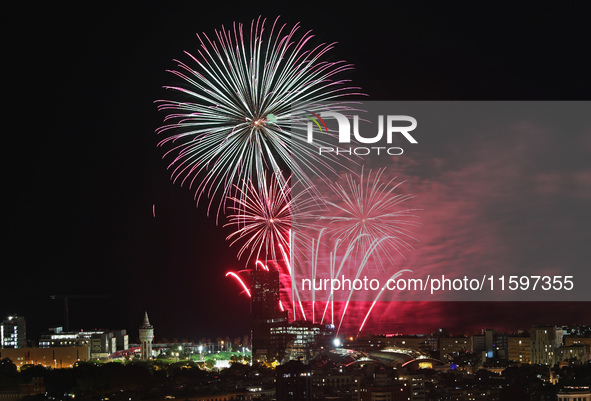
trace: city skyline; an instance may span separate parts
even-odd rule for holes
[[[263,349],[262,360],[276,358],[288,342],[279,339],[283,334],[294,335],[283,331],[290,326],[295,330],[311,330],[302,339],[317,339],[322,346],[309,344],[299,350],[313,350],[317,348],[358,348],[358,342],[369,345],[373,339],[384,339],[378,347],[383,347],[389,344],[404,348],[404,339],[414,339],[428,342],[435,339],[486,338],[490,334],[514,337],[527,337],[536,342],[541,330],[552,328],[560,331],[560,336],[552,339],[557,341],[556,348],[561,344],[571,345],[580,343],[583,338],[585,344],[591,343],[591,325],[585,324],[566,325],[562,324],[538,324],[514,330],[500,330],[491,326],[482,326],[476,329],[455,331],[442,327],[429,332],[411,332],[407,331],[357,334],[345,333],[336,334],[332,325],[300,320],[288,323],[284,313],[273,312],[272,303],[267,298],[269,279],[258,277],[255,292],[259,292],[256,310],[250,317],[252,324],[256,329],[244,336],[232,337],[220,333],[214,338],[159,338],[154,335],[154,326],[150,323],[147,311],[143,315],[142,324],[137,328],[64,330],[62,326],[46,328],[38,338],[27,334],[25,317],[14,315],[1,318],[2,334],[0,338],[0,348],[7,349],[52,348],[59,347],[86,346],[90,349],[90,338],[102,339],[104,350],[98,351],[93,348],[91,354],[97,352],[96,359],[106,358],[113,353],[119,359],[121,351],[139,353],[139,349],[148,351],[138,356],[141,360],[147,360],[152,353],[152,344],[166,348],[174,348],[173,343],[191,347],[216,344],[221,347],[224,343],[250,347],[253,354],[257,354],[257,349]],[[276,356],[265,356],[270,343],[274,348]],[[471,347],[478,348],[485,345],[472,341]],[[276,316],[269,321],[261,316]],[[411,342],[416,349],[419,343]],[[493,340],[487,339],[487,346]]]
[[[3,268],[4,283],[10,283],[1,296],[0,313],[24,315],[33,333],[64,325],[64,300],[49,298],[53,295],[91,295],[107,297],[72,299],[69,304],[71,328],[123,328],[132,332],[147,309],[158,338],[206,337],[226,333],[235,337],[249,332],[249,302],[238,286],[223,275],[244,265],[226,240],[229,232],[195,206],[190,190],[171,183],[156,142],[154,131],[162,121],[152,102],[160,97],[174,58],[197,45],[194,34],[239,21],[246,23],[262,13],[271,19],[280,14],[288,23],[299,21],[325,41],[337,41],[336,55],[356,65],[350,78],[375,100],[585,100],[589,98],[588,63],[579,47],[584,30],[578,17],[566,11],[559,18],[527,9],[513,9],[511,15],[495,10],[505,30],[499,33],[496,23],[475,18],[471,21],[436,8],[424,11],[407,4],[395,17],[351,9],[326,9],[314,16],[297,7],[267,5],[258,11],[247,5],[213,16],[195,16],[179,5],[137,9],[129,6],[114,10],[101,9],[73,21],[57,5],[35,10],[13,5],[13,15],[27,15],[28,22],[21,28],[15,18],[9,28],[16,37],[9,46],[10,62],[7,67],[11,97],[9,117],[24,126],[10,136],[8,149],[24,154],[15,161],[6,159],[5,175],[9,183],[7,259],[15,265]],[[591,303],[506,303],[478,304],[446,303],[428,304],[403,302],[383,327],[400,328],[490,326],[504,328],[569,320],[565,325],[591,321]],[[572,207],[573,185],[582,190],[577,196],[588,197],[589,176],[583,174],[566,186],[555,181],[572,171],[589,172],[589,163],[582,157],[589,152],[590,143],[580,142],[573,160],[566,139],[564,147],[534,154],[524,153],[546,172],[556,171],[556,176],[540,174],[540,185],[547,191],[558,191],[557,206]],[[563,246],[566,263],[580,263],[589,234],[576,223],[563,218],[561,231],[555,231],[553,242],[540,244],[546,248]],[[342,21],[355,21],[357,33],[320,15],[338,15]],[[583,210],[565,216],[588,222],[590,212]],[[524,215],[509,215],[512,225],[523,223]],[[526,138],[518,150],[527,149],[536,138]],[[481,176],[457,174],[456,179],[475,179]],[[507,225],[508,234],[521,232],[518,228]],[[551,216],[547,217],[548,228],[557,227]],[[523,255],[538,251],[524,248]]]

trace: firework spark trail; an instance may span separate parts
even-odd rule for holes
[[[255,265],[256,266],[260,266],[263,270],[268,271],[269,271],[269,270],[268,266],[261,261],[260,260],[256,260]]]
[[[338,240],[333,250],[330,254],[329,264],[330,280],[337,279],[345,267],[355,248],[355,242],[360,240],[360,236],[351,243],[348,243],[344,254],[339,258],[338,255],[338,251],[342,241]],[[355,279],[358,279],[365,268],[373,252],[375,252],[381,242],[388,238],[383,238],[374,241],[371,246],[367,251],[360,263],[356,271]],[[325,302],[326,302],[323,315],[322,314],[321,324],[325,320],[328,309],[330,307],[331,324],[334,324],[334,317],[335,313],[334,309],[335,299],[333,288],[331,284],[330,292]],[[336,332],[338,334],[342,325],[354,291],[351,287],[347,300],[344,305]],[[340,259],[337,270],[335,271],[337,259]],[[317,270],[317,268],[313,266],[313,271]],[[314,303],[313,301],[312,307],[314,307]],[[314,274],[312,277],[316,277]]]
[[[337,76],[353,67],[343,61],[329,62],[324,60],[335,44],[323,44],[308,48],[313,37],[310,30],[299,37],[297,24],[290,30],[275,20],[267,35],[265,25],[267,20],[260,18],[251,23],[250,34],[245,35],[242,24],[234,24],[232,30],[220,29],[212,39],[205,34],[199,35],[200,48],[195,55],[185,52],[190,62],[186,63],[177,60],[177,69],[169,71],[182,81],[181,85],[164,87],[173,91],[177,100],[157,100],[159,110],[166,112],[163,125],[157,130],[157,134],[166,136],[158,143],[162,147],[168,147],[164,157],[172,157],[169,167],[172,171],[172,179],[195,190],[195,198],[198,204],[202,196],[209,197],[208,214],[216,197],[220,200],[217,210],[217,217],[225,206],[226,199],[235,193],[235,188],[260,180],[268,168],[280,177],[281,168],[291,171],[298,180],[311,184],[309,174],[323,176],[322,170],[310,167],[322,167],[334,173],[335,156],[320,157],[316,149],[325,142],[318,140],[315,147],[311,146],[301,137],[291,134],[292,123],[305,120],[309,113],[327,109],[320,102],[335,100],[351,95],[363,95]],[[332,106],[335,111],[351,109],[344,102],[337,102]]]
[[[336,263],[338,256],[338,249],[342,242],[339,238],[336,242],[334,247],[329,256],[329,271],[331,280],[335,279],[341,272],[353,249],[350,243],[347,246],[345,253],[341,256],[338,270],[335,272]],[[331,324],[335,325],[334,324],[334,291],[331,285],[331,290],[326,302],[327,302],[322,318],[321,323],[325,318],[329,305],[331,309]]]
[[[386,284],[384,284],[376,297],[373,302],[360,326],[358,330],[358,337],[361,332],[374,307],[383,292],[387,286],[387,281]],[[407,269],[403,269],[391,276],[388,281],[392,280],[398,277],[403,273],[406,272],[411,272],[412,274],[412,270]]]
[[[247,294],[250,299],[251,295],[249,288],[248,290],[248,287],[240,277],[234,272],[227,272],[225,276],[227,277],[230,276],[234,277],[241,285]]]
[[[298,304],[299,304],[303,319],[307,320],[301,300],[299,293],[297,290],[297,286],[295,281],[296,277],[295,272],[292,272],[292,269],[289,257],[288,257],[286,252],[283,247],[279,245],[283,258],[283,260],[288,271],[290,279],[292,305],[297,300]],[[296,307],[292,306],[293,310],[294,314],[294,320],[297,320],[296,315]]]
[[[317,277],[317,272],[319,249],[319,245],[320,247],[322,237],[324,233],[325,229],[324,228],[319,231],[318,239],[312,238],[312,248],[311,246],[312,254],[312,259],[311,257],[312,265],[312,273],[311,277],[313,278]],[[315,317],[315,305],[316,299],[315,286],[312,286],[312,322],[314,323],[316,322]]]
[[[364,256],[358,269],[356,274],[355,279],[359,279],[360,276],[373,252],[378,248],[381,242],[388,239],[388,237],[376,240],[371,244],[371,245]],[[338,334],[343,323],[347,309],[351,300],[354,290],[355,289],[351,288],[346,302],[344,308],[339,325],[336,331],[337,335]]]

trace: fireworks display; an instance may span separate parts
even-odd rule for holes
[[[415,210],[411,209],[400,209],[401,204],[411,199],[412,195],[397,192],[402,182],[396,182],[396,177],[387,181],[382,179],[385,169],[381,168],[374,173],[370,170],[367,174],[363,170],[358,178],[350,174],[346,176],[344,185],[338,182],[330,186],[336,197],[332,200],[324,201],[329,207],[329,213],[319,218],[325,221],[333,240],[354,244],[354,250],[353,261],[363,259],[374,244],[378,247],[373,253],[379,267],[386,268],[392,265],[397,255],[403,257],[403,252],[413,249],[409,241],[416,241],[409,228],[417,226]]]
[[[239,259],[246,253],[248,253],[247,261],[253,259],[276,259],[276,251],[280,245],[287,247],[289,240],[289,232],[291,228],[291,192],[288,180],[281,184],[273,174],[269,185],[262,185],[260,190],[251,181],[246,188],[246,194],[244,186],[238,188],[238,196],[230,198],[235,203],[229,208],[236,213],[228,216],[229,223],[225,226],[231,226],[236,229],[226,238],[231,241],[231,245],[242,241],[243,245],[238,252]]]
[[[384,180],[384,169],[347,175],[341,184],[335,165],[342,167],[336,154],[320,155],[319,147],[328,145],[327,135],[337,138],[336,132],[330,132],[317,113],[328,110],[345,112],[353,109],[342,97],[359,94],[339,76],[352,66],[342,61],[328,61],[327,54],[334,44],[311,45],[313,36],[309,31],[299,35],[299,25],[289,28],[276,20],[269,26],[264,18],[251,22],[249,33],[242,24],[233,24],[231,31],[223,28],[212,37],[205,34],[197,35],[200,45],[196,53],[184,52],[188,62],[177,61],[177,68],[171,71],[180,83],[164,87],[174,94],[172,100],[158,100],[158,109],[166,113],[164,125],[157,130],[174,181],[190,185],[198,205],[203,197],[209,198],[208,213],[215,207],[217,218],[226,214],[226,226],[233,230],[227,238],[231,245],[239,245],[237,257],[246,261],[246,270],[227,272],[226,276],[235,279],[248,297],[252,296],[249,286],[249,272],[256,270],[263,273],[279,272],[280,292],[279,309],[287,313],[290,319],[335,325],[337,332],[346,325],[360,331],[370,315],[383,290],[364,308],[358,308],[351,315],[352,292],[344,299],[336,299],[333,291],[313,293],[311,301],[304,298],[299,292],[296,280],[306,277],[336,278],[343,274],[356,278],[376,266],[384,270],[394,267],[396,257],[411,248],[411,228],[416,225],[412,209],[400,208],[412,196],[401,194],[396,179]],[[310,125],[311,118],[322,132],[311,146],[304,135],[293,134]]]
[[[418,225],[413,209],[405,209],[402,205],[413,197],[401,192],[401,182],[386,178],[384,168],[376,171],[361,172],[359,176],[346,175],[341,181],[330,185],[332,191],[324,191],[328,198],[310,198],[300,193],[293,196],[290,185],[281,185],[272,177],[267,183],[263,192],[251,184],[246,195],[235,198],[235,214],[229,216],[230,225],[236,229],[228,238],[234,242],[243,241],[239,256],[247,254],[257,270],[270,271],[270,267],[280,273],[282,305],[292,320],[304,319],[315,323],[334,324],[337,333],[343,328],[353,332],[360,332],[376,306],[384,289],[380,289],[375,296],[371,294],[371,301],[359,303],[354,298],[354,290],[340,291],[338,295],[332,290],[312,288],[311,298],[300,293],[299,283],[302,278],[337,279],[344,276],[356,279],[366,276],[368,272],[386,282],[388,278],[395,278],[407,270],[400,270],[392,276],[392,272],[397,264],[395,256],[401,256],[412,247],[409,241],[415,241],[409,229]],[[293,226],[298,214],[293,212],[297,205],[306,202],[325,207],[325,213],[317,213],[319,209],[311,208],[313,212],[300,214],[305,216],[304,221],[315,220],[311,224]],[[292,238],[298,238],[293,245]]]
[[[188,183],[194,191],[197,203],[204,194],[210,198],[209,207],[218,198],[217,214],[222,210],[228,197],[247,193],[247,188],[252,182],[261,183],[270,169],[279,180],[283,178],[282,171],[290,171],[297,180],[310,183],[309,175],[316,173],[307,166],[328,163],[304,139],[290,135],[291,123],[306,119],[310,112],[318,110],[318,103],[356,94],[356,88],[347,87],[347,81],[337,78],[352,66],[342,61],[325,61],[326,55],[333,47],[333,43],[311,46],[313,35],[308,31],[300,36],[298,24],[290,29],[275,20],[268,29],[266,19],[259,18],[250,25],[250,32],[245,33],[243,24],[234,24],[231,30],[223,28],[212,38],[205,34],[199,35],[200,48],[194,53],[185,52],[188,62],[177,61],[177,69],[169,71],[182,81],[177,85],[164,87],[174,92],[175,100],[158,100],[158,109],[166,113],[165,124],[156,131],[163,138],[158,145],[167,148],[165,158],[173,158],[169,165],[173,180]]]
[[[234,230],[227,238],[233,245],[239,243],[243,244],[237,253],[239,259],[246,254],[246,262],[276,260],[284,257],[279,254],[279,249],[289,250],[292,225],[295,216],[299,216],[299,228],[304,227],[303,219],[318,203],[307,191],[301,192],[294,197],[292,193],[291,176],[284,180],[277,178],[276,174],[271,174],[269,179],[265,179],[263,183],[257,186],[250,182],[246,185],[236,188],[237,195],[229,198],[232,202],[228,209],[233,213],[228,216],[228,221],[226,225]]]
[[[392,271],[397,271],[398,257],[404,258],[404,253],[412,248],[411,242],[416,241],[410,229],[419,225],[414,214],[416,210],[403,207],[414,196],[400,192],[403,182],[397,182],[395,178],[388,178],[386,169],[363,171],[357,176],[345,175],[342,180],[329,185],[331,191],[323,191],[326,195],[324,202],[328,210],[317,216],[318,230],[312,246],[303,246],[301,237],[292,250],[295,260],[300,262],[293,271],[301,278],[337,280],[344,276],[353,280],[370,275],[379,278],[382,283],[401,274],[402,269],[392,276]],[[312,286],[310,295],[306,297],[307,314],[313,322],[334,324],[337,334],[343,327],[353,334],[361,331],[384,290],[383,288],[374,293],[367,293],[363,303],[354,297],[355,289],[334,291],[330,288],[317,289]],[[302,257],[301,253],[310,253],[309,258]]]

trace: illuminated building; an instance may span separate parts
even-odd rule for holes
[[[301,359],[306,363],[316,350],[330,347],[334,333],[334,328],[328,325],[314,324],[307,321],[296,321],[289,324],[287,312],[281,310],[279,303],[279,273],[275,271],[251,271],[251,310],[252,332],[252,350],[254,360],[278,361],[285,360],[296,360]]]
[[[40,338],[38,345],[40,348],[61,347],[84,346],[90,348],[90,340],[91,332],[86,332],[82,331],[78,332],[64,332],[62,327],[56,327],[54,328],[50,328],[48,333],[43,333]]]
[[[419,335],[388,335],[372,335],[356,338],[350,337],[345,339],[344,347],[366,352],[374,351],[386,347],[395,347],[414,350],[418,352],[426,352],[438,350],[438,339]]]
[[[531,361],[531,343],[529,335],[510,335],[507,337],[508,347],[508,362],[515,362],[525,364],[529,364]]]
[[[147,311],[145,313],[143,322],[139,329],[139,336],[141,344],[141,360],[147,360],[151,359],[152,355],[152,347],[154,336],[154,327],[150,324],[148,316]]]
[[[107,358],[118,350],[124,350],[128,348],[128,336],[125,330],[114,330],[116,331],[104,330],[83,331],[75,332],[64,332],[62,327],[49,328],[49,333],[42,334],[39,343],[39,348],[64,347],[82,346],[90,348],[90,355],[91,359],[102,359]]]
[[[497,359],[503,361],[508,361],[508,338],[506,333],[497,333],[496,330],[490,329],[483,330],[483,335],[473,336],[473,352],[478,353],[484,353],[483,361],[487,359]]]
[[[410,396],[411,401],[426,401],[425,376],[423,375],[407,375],[405,376],[401,376],[398,380],[404,380],[410,384],[411,390],[411,398]]]
[[[582,344],[591,347],[591,337],[567,336],[569,337],[564,336],[564,343],[566,346]]]
[[[571,361],[575,360],[581,363],[586,363],[589,359],[589,346],[582,344],[577,345],[563,346],[557,348],[555,352],[556,353],[555,364],[563,361]]]
[[[357,388],[362,379],[363,375],[360,373],[343,373],[336,371],[323,372],[322,370],[313,370],[312,375],[312,386],[315,399],[322,399],[323,396],[339,394],[351,394],[356,393]]]
[[[296,321],[289,324],[275,326],[271,327],[271,338],[275,338],[278,343],[283,344],[283,348],[279,350],[284,352],[284,360],[302,360],[305,364],[314,356],[315,352],[325,349],[330,349],[334,336],[334,326],[330,325],[316,324],[306,321]]]
[[[288,322],[287,312],[281,311],[279,304],[279,292],[280,284],[278,271],[251,271],[251,294],[252,352],[254,360],[267,360],[269,361],[282,359],[287,343],[287,339],[274,328],[287,326]]]
[[[572,386],[566,386],[558,392],[557,397],[557,401],[591,401],[591,392],[589,386],[580,386],[576,387]]]
[[[536,364],[553,365],[556,361],[556,349],[562,345],[563,337],[563,332],[562,328],[554,326],[533,326],[530,333],[531,345],[531,363]]]
[[[23,348],[27,346],[27,326],[25,322],[25,318],[21,316],[8,316],[0,325],[0,348]]]
[[[398,336],[394,337],[386,338],[386,343],[389,345],[393,345],[402,348],[411,349],[423,352],[427,352],[436,349],[431,346],[429,342],[429,338],[425,337],[417,336]]]
[[[94,359],[108,358],[110,354],[116,352],[116,339],[113,332],[107,331],[96,331],[91,333],[90,338],[91,354],[91,358]]]
[[[126,330],[116,330],[112,332],[115,334],[116,342],[116,349],[119,351],[125,350],[129,349],[129,337]]]
[[[358,394],[358,401],[406,401],[411,400],[412,394],[412,384],[404,380],[386,380],[376,377],[380,374],[376,374],[376,375],[373,385],[363,385],[359,387]]]
[[[473,352],[472,339],[468,337],[439,337],[439,345],[440,359],[445,361],[445,358],[449,356],[453,357],[463,353],[468,353]]]

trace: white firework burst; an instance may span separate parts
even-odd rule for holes
[[[317,154],[322,142],[317,140],[316,147],[310,146],[303,137],[292,135],[292,123],[305,121],[312,113],[327,109],[319,102],[334,101],[346,95],[358,94],[357,89],[347,86],[347,81],[337,78],[352,66],[343,61],[327,61],[326,56],[335,44],[310,45],[313,36],[310,31],[300,35],[298,24],[290,29],[275,20],[267,32],[265,19],[252,20],[249,33],[245,33],[243,25],[235,23],[230,31],[223,28],[212,38],[204,34],[198,35],[200,46],[196,53],[185,52],[189,62],[178,61],[177,69],[170,71],[182,81],[179,85],[164,87],[175,92],[176,100],[158,100],[158,108],[166,113],[164,125],[156,131],[164,137],[158,145],[168,148],[164,156],[173,158],[169,165],[174,181],[180,180],[182,184],[188,183],[195,192],[197,204],[203,195],[210,198],[208,211],[215,198],[220,201],[217,211],[218,216],[229,197],[245,191],[245,185],[254,182],[261,182],[269,169],[282,181],[281,171],[289,171],[295,179],[311,184],[310,174],[323,174],[310,166],[330,167],[330,162]],[[349,110],[347,104],[337,102],[331,110]]]

